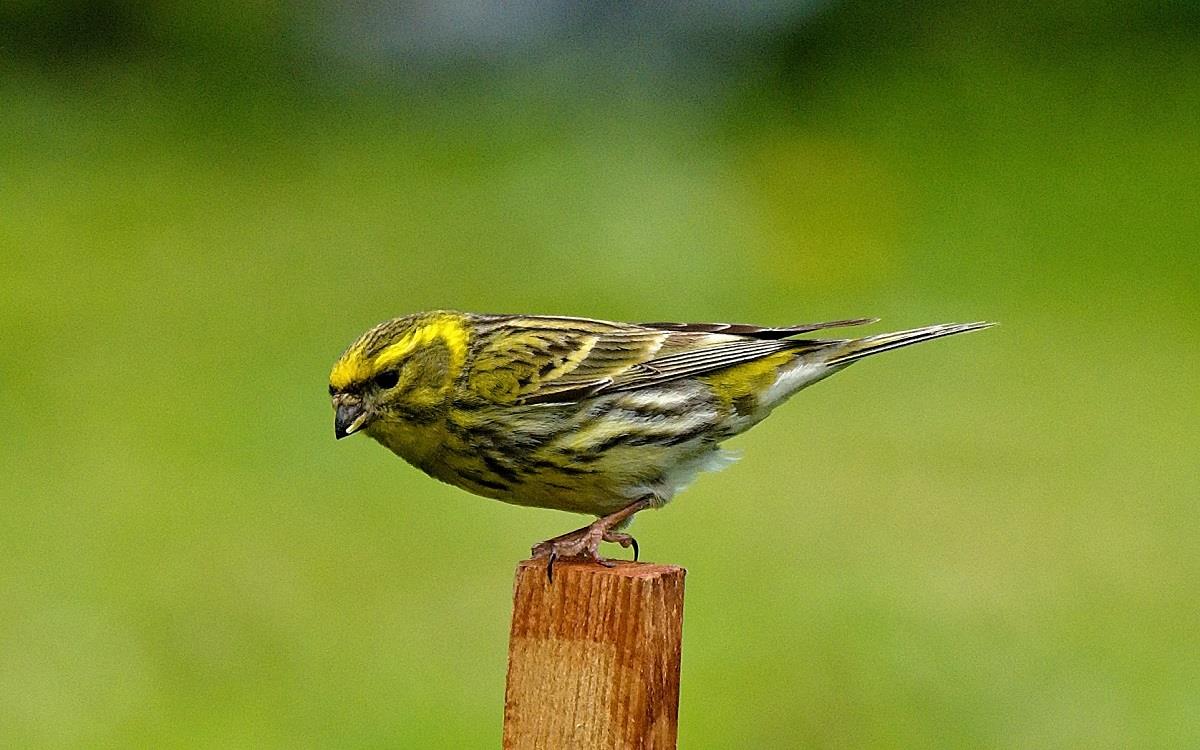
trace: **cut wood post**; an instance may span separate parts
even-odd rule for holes
[[[545,560],[528,560],[517,565],[505,700],[503,746],[507,750],[555,750],[572,748],[661,750],[676,747],[685,569],[674,566],[621,562],[610,568],[594,563],[556,561],[552,583],[547,580]]]

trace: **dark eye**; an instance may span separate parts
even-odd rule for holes
[[[328,391],[330,396],[334,396],[337,394],[337,390],[332,384],[328,386]]]
[[[385,370],[374,377],[373,381],[376,386],[382,389],[389,389],[397,385],[399,377],[397,370]]]

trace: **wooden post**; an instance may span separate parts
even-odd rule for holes
[[[505,701],[503,744],[504,750],[554,750],[574,748],[659,750],[676,748],[684,583],[685,569],[674,566],[621,562],[610,568],[593,563],[556,561],[553,584],[547,581],[545,560],[528,560],[517,565]]]

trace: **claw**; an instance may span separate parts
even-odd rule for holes
[[[630,517],[651,504],[652,498],[644,497],[613,513],[598,519],[594,523],[577,530],[534,545],[530,555],[535,558],[545,556],[547,560],[546,573],[549,584],[553,584],[553,567],[559,557],[594,562],[611,567],[612,563],[601,558],[598,553],[598,547],[602,540],[617,543],[624,547],[633,547],[633,561],[638,561],[640,553],[637,541],[630,535],[614,531]]]
[[[613,532],[609,532],[604,535],[603,540],[612,543],[618,544],[623,548],[632,548],[633,552],[633,561],[638,561],[640,552],[637,540],[631,535],[623,533]]]

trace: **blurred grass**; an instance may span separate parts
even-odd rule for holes
[[[494,747],[500,727],[511,568],[530,543],[577,525],[569,515],[501,506],[431,482],[366,441],[333,444],[323,382],[332,358],[367,324],[435,305],[635,319],[726,319],[777,323],[865,314],[898,328],[944,320],[997,319],[1001,328],[866,363],[806,393],[735,445],[746,457],[636,524],[646,557],[690,568],[680,743],[685,747],[1190,747],[1200,742],[1197,423],[1200,141],[1200,47],[1171,28],[1065,13],[1081,27],[1062,33],[1045,19],[951,13],[861,25],[867,12],[852,6],[771,49],[794,63],[748,63],[709,98],[685,82],[664,92],[635,75],[609,88],[566,60],[444,86],[338,88],[213,77],[184,65],[103,64],[54,74],[14,63],[0,80],[0,229],[2,406],[16,427],[5,444],[0,586],[0,742],[7,747]]]

